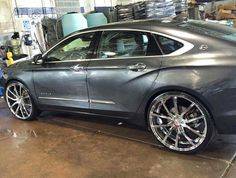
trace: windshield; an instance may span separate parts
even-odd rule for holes
[[[210,22],[200,21],[188,21],[190,22],[179,24],[178,26],[184,29],[190,30],[190,31],[213,37],[214,37],[228,41],[232,42],[236,42],[236,29],[222,25]]]

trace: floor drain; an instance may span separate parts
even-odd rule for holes
[[[13,135],[13,131],[11,129],[7,128],[0,128],[0,141],[3,140],[4,140],[12,136]]]
[[[15,138],[19,138],[19,139],[23,138],[38,137],[37,133],[33,130],[25,130],[23,131],[13,131],[12,133],[12,137]]]

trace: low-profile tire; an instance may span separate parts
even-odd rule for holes
[[[11,83],[10,81],[6,87],[5,94],[5,100],[6,98],[7,105],[13,115],[18,119],[27,121],[36,119],[36,116],[38,116],[40,112],[35,105],[35,104],[31,95],[30,94],[29,90],[21,83],[17,81],[12,81]]]
[[[159,142],[167,148],[173,151],[181,153],[196,153],[204,149],[210,141],[213,135],[214,131],[214,125],[211,117],[209,113],[202,103],[193,97],[188,94],[181,92],[166,92],[157,96],[151,103],[148,110],[147,117],[149,126],[152,132]]]

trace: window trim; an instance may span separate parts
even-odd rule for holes
[[[93,33],[93,36],[91,42],[89,46],[89,50],[90,49],[92,53],[91,53],[90,57],[93,56],[95,56],[97,51],[97,46],[98,38],[100,38],[100,32],[93,31],[95,32],[82,33],[78,33],[72,36],[69,36],[69,38],[66,38],[62,40],[57,44],[55,45],[51,48],[44,54],[43,54],[42,58],[46,58],[44,57],[46,56],[56,48],[58,47],[65,42],[68,44],[79,38],[81,35],[86,34]],[[56,61],[44,61],[44,63],[61,63],[78,61],[79,59],[77,59],[75,60]],[[81,61],[88,60],[86,59],[80,59]],[[96,36],[97,35],[99,36]]]
[[[126,28],[110,28],[112,29],[107,28],[103,28],[101,29],[97,29],[84,31],[75,33],[65,38],[58,43],[53,46],[47,51],[44,53],[42,57],[44,58],[48,53],[59,45],[70,38],[72,38],[75,36],[76,36],[88,33],[100,33],[100,34],[105,31],[129,31],[140,32],[144,32],[148,33],[165,37],[172,39],[179,42],[183,44],[183,47],[173,52],[174,53],[160,55],[144,56],[126,57],[124,57],[128,59],[131,58],[144,58],[167,57],[178,56],[183,54],[189,51],[194,48],[194,45],[191,43],[173,36],[149,30],[136,29]],[[68,61],[55,61],[49,62],[45,61],[46,64],[55,63],[75,62],[100,61],[105,59],[102,58],[96,58],[92,59],[80,59]],[[107,58],[106,60],[108,60],[123,59],[119,57],[120,58]],[[101,35],[97,38],[100,38],[101,40]],[[97,49],[95,49],[96,51],[97,54]]]
[[[98,41],[96,55],[95,54],[96,58],[94,59],[90,59],[93,60],[97,59],[102,60],[114,59],[131,58],[140,58],[147,57],[158,56],[162,56],[164,55],[163,51],[158,42],[155,36],[154,34],[153,36],[153,33],[143,31],[127,30],[119,30],[119,32],[137,32],[144,33],[151,36],[155,41],[156,45],[159,49],[162,54],[158,55],[154,55],[144,56],[146,55],[140,56],[125,56],[109,58],[103,58],[99,57],[99,53],[101,46],[103,34],[107,32],[111,32],[115,30],[103,30],[102,32],[101,30],[100,40]]]

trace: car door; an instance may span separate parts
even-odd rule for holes
[[[122,117],[126,117],[135,112],[140,104],[145,95],[151,87],[158,74],[158,69],[161,63],[162,53],[153,35],[147,32],[133,31],[110,30],[102,32],[100,43],[98,49],[97,60],[91,60],[88,67],[88,85],[90,104],[91,111],[97,112],[105,110],[106,111],[112,111],[112,115],[116,114]]]
[[[43,56],[44,63],[39,67],[33,71],[33,75],[34,79],[35,89],[38,99],[39,104],[49,107],[52,106],[60,106],[64,108],[85,108],[85,109],[89,108],[88,92],[86,79],[87,77],[87,71],[88,61],[91,57],[93,52],[93,46],[95,38],[95,33],[84,33],[79,35],[75,35],[61,42],[55,47]]]

